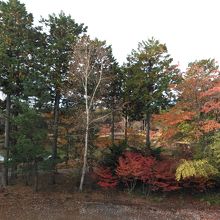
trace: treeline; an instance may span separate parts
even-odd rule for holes
[[[192,62],[186,72],[182,74],[177,65],[173,65],[173,60],[169,54],[166,45],[153,38],[139,43],[138,48],[127,57],[127,61],[123,66],[119,66],[112,53],[111,46],[97,39],[91,39],[87,33],[87,27],[83,24],[79,24],[69,16],[62,12],[58,15],[53,14],[41,20],[39,26],[33,25],[33,15],[26,11],[25,5],[16,0],[10,0],[6,2],[0,1],[0,84],[1,90],[6,97],[1,103],[1,136],[4,141],[1,153],[4,158],[2,181],[4,187],[9,184],[8,168],[11,170],[11,182],[15,177],[20,164],[26,172],[27,183],[31,171],[34,175],[34,189],[38,190],[38,171],[44,169],[50,173],[50,182],[54,184],[56,180],[56,164],[63,160],[67,161],[72,154],[82,160],[82,173],[80,183],[80,190],[82,191],[85,176],[92,153],[96,147],[94,140],[100,127],[100,121],[111,123],[111,145],[115,145],[115,121],[125,117],[125,146],[128,139],[128,121],[137,120],[144,120],[146,129],[145,137],[145,145],[141,150],[143,155],[153,155],[156,147],[164,147],[177,141],[186,141],[193,145],[195,152],[200,152],[194,155],[197,160],[191,163],[192,170],[185,172],[182,166],[188,166],[187,161],[182,162],[178,169],[177,178],[179,179],[203,173],[207,176],[218,171],[218,161],[209,160],[207,156],[219,152],[219,112],[220,108],[219,99],[219,74],[218,67],[213,59]],[[159,127],[162,132],[157,146],[152,146],[151,139],[151,125]],[[205,168],[206,163],[210,164],[209,169],[206,173]],[[198,161],[204,165],[198,165]]]

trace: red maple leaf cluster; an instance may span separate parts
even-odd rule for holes
[[[104,188],[113,188],[117,186],[121,181],[124,185],[129,191],[132,191],[136,185],[137,181],[141,183],[149,186],[151,190],[156,191],[160,190],[161,191],[171,191],[176,190],[180,188],[179,183],[175,179],[175,174],[176,162],[170,160],[166,160],[158,161],[154,157],[150,156],[144,156],[140,153],[134,152],[124,152],[122,156],[120,156],[118,160],[118,164],[115,170],[113,172],[110,168],[98,167],[93,170],[97,176],[98,180],[97,184]]]

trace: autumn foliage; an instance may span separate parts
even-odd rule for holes
[[[201,60],[203,61],[196,62],[190,65],[186,73],[184,74],[182,82],[176,87],[176,91],[179,95],[179,99],[175,106],[168,111],[163,113],[159,115],[154,115],[154,123],[159,124],[162,129],[161,142],[165,145],[171,143],[175,141],[179,141],[198,142],[201,137],[205,134],[212,132],[218,131],[220,128],[220,80],[218,68],[214,62],[214,60]]]
[[[114,188],[116,187],[118,183],[118,177],[113,175],[111,170],[110,169],[110,168],[103,167],[99,166],[101,167],[96,167],[94,170],[94,172],[97,177],[98,181],[97,183],[100,187],[105,188]]]
[[[145,182],[152,178],[153,172],[153,166],[156,160],[152,157],[146,157],[140,154],[141,153],[131,152],[125,152],[120,158],[119,156],[118,165],[116,169],[116,173],[118,176],[129,190],[133,190],[136,184],[137,180]]]
[[[176,181],[175,176],[175,172],[177,164],[177,162],[173,160],[163,160],[161,161],[157,161],[154,166],[153,169],[153,178],[148,181],[148,183],[150,183],[153,191],[172,191],[176,190],[180,188],[179,183]]]
[[[99,167],[94,170],[97,176],[98,181],[97,182],[98,185],[104,188],[113,188],[117,186],[117,184],[121,183],[130,191],[134,190],[137,183],[140,183],[146,185],[153,191],[171,191],[176,190],[180,188],[179,183],[175,179],[175,169],[177,163],[172,160],[165,160],[157,161],[154,157],[150,156],[143,156],[141,153],[125,151],[119,158],[118,161],[118,165],[115,170],[111,171],[110,168]]]

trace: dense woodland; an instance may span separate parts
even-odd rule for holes
[[[77,23],[74,19],[62,12],[41,19],[37,27],[33,22],[33,15],[26,10],[25,5],[16,0],[0,1],[0,86],[2,93],[0,105],[0,130],[1,148],[0,153],[4,160],[0,163],[2,176],[1,185],[5,188],[9,185],[14,183],[22,176],[26,184],[33,186],[34,191],[40,190],[38,186],[41,174],[48,173],[48,184],[56,184],[57,177],[60,167],[68,169],[72,172],[81,172],[78,176],[79,190],[83,191],[85,181],[89,179],[98,187],[108,189],[113,189],[130,191],[141,190],[145,195],[153,191],[168,191],[187,190],[204,191],[212,188],[217,189],[220,185],[219,173],[220,169],[220,75],[218,63],[212,58],[192,61],[183,73],[174,62],[165,44],[153,38],[147,39],[139,43],[137,48],[131,51],[126,63],[120,66],[113,55],[111,46],[104,41],[97,39],[91,39],[87,32],[86,25]],[[135,127],[133,123],[139,123],[139,127]],[[69,165],[74,162],[73,168]]]

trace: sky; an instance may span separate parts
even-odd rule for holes
[[[48,14],[56,13],[57,15],[62,9],[67,15],[69,14],[78,23],[84,23],[88,28],[88,33],[92,38],[96,37],[101,40],[106,40],[107,44],[112,45],[114,56],[121,65],[126,61],[127,54],[130,54],[132,49],[137,49],[138,42],[148,39],[152,37],[167,45],[168,51],[173,58],[175,63],[179,63],[180,67],[183,71],[187,66],[189,62],[201,59],[215,58],[219,63],[220,59],[220,24],[219,20],[220,0],[19,0],[26,5],[27,11],[33,13],[36,22],[42,17],[47,18]]]

